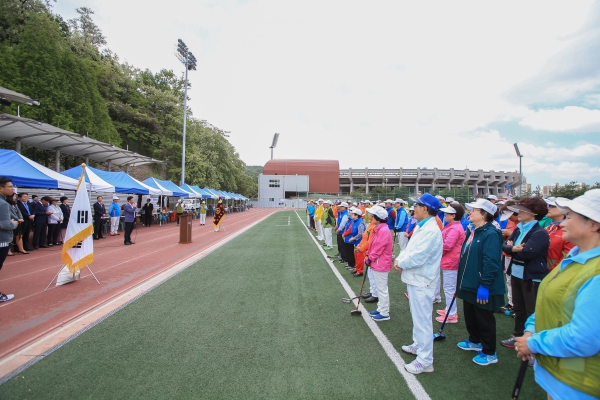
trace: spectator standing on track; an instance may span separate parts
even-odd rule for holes
[[[558,207],[555,198],[544,199],[548,205],[548,213],[547,215],[552,221],[550,225],[545,228],[549,235],[550,243],[548,251],[547,264],[548,270],[552,271],[566,256],[575,245],[563,239],[563,230],[560,224],[565,220],[565,215],[562,213],[567,211],[566,210]]]
[[[415,218],[419,221],[410,241],[405,250],[399,254],[394,264],[396,271],[402,275],[402,281],[406,283],[410,309],[413,325],[412,337],[413,341],[412,345],[402,346],[403,351],[418,356],[410,363],[405,365],[405,369],[412,374],[419,374],[423,372],[433,372],[433,329],[432,318],[434,297],[439,278],[443,244],[442,235],[436,221],[436,217],[441,205],[438,199],[427,192],[417,199],[414,205]]]
[[[33,245],[33,249],[44,248],[49,247],[45,245],[45,241],[47,234],[47,218],[49,214],[47,210],[49,197],[46,196],[42,197],[41,201],[39,200],[37,195],[34,195],[32,205],[35,211],[34,226]]]
[[[439,209],[445,213],[444,217],[446,225],[442,231],[443,245],[442,257],[440,266],[443,278],[443,289],[445,294],[446,304],[445,309],[437,310],[437,312],[440,316],[435,319],[442,324],[447,313],[449,313],[446,323],[458,323],[457,305],[455,300],[451,310],[449,308],[456,290],[457,274],[461,248],[465,238],[465,233],[460,222],[461,219],[464,214],[464,208],[459,204]],[[439,296],[441,286],[440,279],[436,289],[436,297]]]
[[[35,217],[35,211],[28,201],[29,199],[28,193],[18,193],[18,198],[17,205],[24,219],[21,228],[21,232],[23,240],[23,247],[25,251],[30,251],[29,244],[30,233],[33,226],[33,222]]]
[[[23,245],[21,226],[25,221],[17,205],[17,197],[16,193],[11,194],[11,195],[6,197],[6,201],[10,204],[10,210],[11,220],[17,220],[18,226],[13,232],[13,241],[14,247],[13,251],[16,251],[22,254],[29,254],[24,250]],[[13,255],[14,253],[9,253],[9,255]]]
[[[534,369],[536,382],[548,393],[549,398],[560,399],[600,399],[600,342],[596,336],[597,312],[600,308],[600,213],[600,189],[593,189],[572,200],[557,198],[556,205],[565,208],[566,218],[562,223],[564,239],[575,245],[568,256],[544,278],[539,288],[536,312],[528,318],[524,335],[516,340],[515,347],[518,357],[525,360],[532,354],[536,354]]]
[[[96,240],[104,238],[102,234],[103,223],[103,219],[106,215],[106,211],[105,206],[102,201],[103,201],[103,197],[98,195],[97,202],[93,204],[94,214],[94,232],[93,239]]]
[[[324,203],[324,207],[322,215],[322,225],[325,243],[325,250],[332,250],[332,231],[335,226],[335,217],[333,211],[331,207],[332,203],[327,199]]]
[[[393,241],[391,233],[387,224],[388,214],[384,208],[377,206],[368,209],[375,227],[370,237],[369,247],[366,254],[365,263],[372,273],[369,276],[370,282],[374,281],[376,288],[371,297],[367,298],[365,302],[378,302],[378,308],[370,312],[371,317],[377,322],[386,321],[390,319],[390,299],[388,287],[388,275],[392,267],[393,257]]]
[[[10,212],[10,205],[6,201],[6,197],[12,195],[14,187],[10,178],[0,177],[0,269],[1,269],[9,251],[11,242],[13,238],[13,231],[17,228],[19,224],[17,220],[11,219]],[[14,294],[6,294],[0,293],[0,302],[5,302],[14,298]]]
[[[118,229],[120,221],[121,210],[118,202],[119,198],[114,194],[112,203],[109,207],[110,225],[111,226],[110,235],[113,236],[118,235]]]
[[[548,211],[546,202],[537,196],[521,199],[517,204],[507,207],[512,211],[518,213],[519,222],[517,227],[506,241],[502,247],[503,252],[512,257],[508,272],[511,276],[513,310],[515,314],[515,323],[512,337],[501,342],[504,347],[514,348],[515,338],[523,335],[526,320],[535,310],[536,300],[539,283],[548,274],[547,259],[550,239],[547,231],[539,225],[538,221],[545,217]]]
[[[68,226],[69,220],[70,220],[71,208],[68,204],[68,197],[64,196],[63,196],[61,197],[60,198],[60,207],[63,214],[63,221],[60,228],[61,230],[61,240],[64,244],[64,239],[66,235],[66,230]]]
[[[134,204],[134,200],[133,196],[127,196],[127,202],[123,207],[125,217],[124,219],[125,223],[124,244],[127,245],[135,244],[136,243],[131,241],[131,233],[132,233],[135,221],[136,210],[136,206]]]
[[[462,247],[458,273],[457,290],[457,298],[462,299],[465,324],[470,338],[457,344],[460,349],[479,352],[473,359],[476,364],[484,366],[498,362],[496,351],[496,323],[494,312],[499,312],[500,308],[504,301],[504,284],[501,261],[502,243],[502,234],[492,223],[498,213],[497,206],[484,199],[478,199],[475,203],[466,204],[467,208],[471,210],[470,219],[475,228],[467,231],[465,241]]]
[[[50,204],[47,209],[52,213],[48,217],[48,225],[47,242],[49,246],[59,245],[58,241],[58,237],[61,227],[63,219],[62,211],[58,203],[58,199],[52,198],[51,197]]]
[[[150,198],[148,198],[146,204],[144,204],[142,208],[144,219],[144,226],[149,227],[151,226],[152,221],[152,217],[154,206],[152,203]]]
[[[204,226],[206,221],[207,211],[209,209],[207,209],[205,201],[202,201],[199,211],[200,217],[200,226]]]

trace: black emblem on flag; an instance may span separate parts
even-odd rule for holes
[[[87,224],[88,222],[88,211],[79,210],[77,216],[77,223],[82,224]]]
[[[82,246],[82,242],[78,242],[77,244],[72,247],[73,248],[81,248]]]

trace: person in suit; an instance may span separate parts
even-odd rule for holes
[[[102,234],[103,217],[107,216],[106,215],[106,210],[104,205],[102,202],[104,197],[101,196],[97,196],[97,202],[93,204],[94,212],[94,233],[93,238],[94,240],[103,239],[104,237]]]
[[[146,203],[142,208],[143,213],[144,217],[144,226],[150,227],[149,226],[151,225],[152,221],[153,205],[150,198],[148,198]]]
[[[49,196],[45,196],[38,200],[38,196],[34,195],[33,198],[33,203],[30,204],[35,208],[34,228],[33,243],[33,249],[44,248],[48,247],[45,243],[45,239],[47,236],[47,221],[48,217],[51,213],[48,209],[50,197]]]
[[[17,194],[18,199],[17,202],[17,206],[21,212],[24,220],[21,226],[21,230],[23,243],[23,247],[25,251],[29,251],[29,239],[31,230],[35,216],[35,212],[29,203],[29,198],[28,193],[23,192]]]
[[[61,224],[61,241],[63,241],[66,236],[66,229],[67,229],[70,218],[71,208],[69,204],[68,203],[68,197],[64,196],[63,196],[61,197],[60,198],[60,206],[59,206],[62,211],[63,215],[63,220]]]
[[[131,233],[133,229],[135,221],[136,207],[134,203],[133,196],[127,196],[127,202],[124,206],[125,223],[125,227],[124,244],[127,245],[135,244],[136,243],[131,241]]]

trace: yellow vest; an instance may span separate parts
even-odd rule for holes
[[[536,332],[547,330],[563,326],[571,321],[578,290],[588,280],[600,274],[600,257],[596,257],[583,264],[573,262],[560,272],[560,267],[554,268],[543,280],[538,289],[535,314],[535,324]],[[553,377],[569,386],[595,397],[600,397],[600,353],[591,357],[583,358],[579,357],[563,358],[539,355],[536,356],[539,364],[550,373]],[[593,332],[590,332],[590,340],[598,340]],[[590,310],[591,313],[599,310]]]
[[[323,206],[321,205],[322,206],[317,206],[315,212],[314,217],[315,221],[319,220],[320,221],[322,217],[323,210]]]

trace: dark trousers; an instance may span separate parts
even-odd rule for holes
[[[344,243],[345,249],[345,254],[347,257],[346,259],[348,263],[348,266],[355,268],[356,266],[355,256],[354,251],[354,245],[352,244]]]
[[[11,246],[8,246],[4,247],[0,247],[0,269],[1,269],[6,258],[8,254],[10,247]]]
[[[102,233],[103,223],[103,219],[99,218],[100,219],[94,219],[94,237],[98,238],[103,237]]]
[[[469,341],[473,343],[480,343],[483,348],[483,353],[489,355],[494,355],[496,352],[496,321],[493,312],[479,308],[475,305],[463,300],[463,308],[466,327],[469,334]]]
[[[36,248],[45,245],[45,241],[47,234],[47,220],[44,216],[43,218],[36,218],[35,223],[33,239],[33,247]]]
[[[180,223],[180,215],[183,213],[177,213],[176,220],[178,226]]]
[[[50,244],[57,244],[58,242],[58,235],[62,226],[59,224],[48,224],[47,235],[47,243]]]
[[[144,214],[144,225],[146,226],[150,226],[152,222],[152,214]]]
[[[527,281],[511,276],[513,310],[515,314],[515,322],[513,335],[517,337],[524,335],[525,322],[530,315],[534,313],[535,309],[536,300],[539,282]]]
[[[315,224],[314,216],[309,216],[309,220],[311,222],[309,222],[311,230],[312,229],[316,229]]]
[[[134,222],[125,222],[124,242],[124,243],[128,243],[131,242],[131,234],[133,230],[134,224]]]
[[[31,220],[27,219],[25,219],[20,225],[22,234],[23,246],[24,250],[29,250],[29,241],[31,226],[32,225]]]
[[[337,245],[338,251],[342,260],[347,261],[345,247],[345,245],[342,234],[338,232],[337,237]]]

